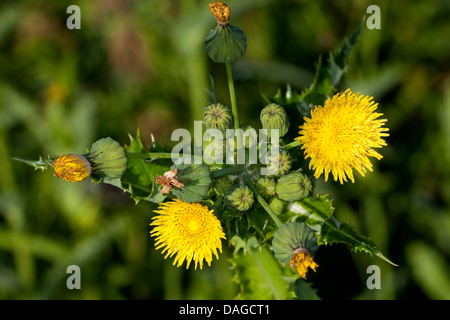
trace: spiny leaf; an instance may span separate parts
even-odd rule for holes
[[[158,186],[155,185],[155,180],[157,175],[163,175],[165,172],[169,171],[172,164],[171,160],[165,159],[161,159],[150,161],[143,159],[137,159],[133,158],[128,160],[128,167],[121,179],[121,188],[131,194],[131,198],[138,202],[141,200],[145,200],[158,203],[164,200],[165,196],[160,194]],[[134,139],[130,134],[130,145],[125,147],[126,153],[143,153],[147,152],[144,147],[141,140],[139,130]],[[151,150],[155,151],[160,148],[153,139]]]
[[[295,294],[293,284],[297,278],[290,268],[283,267],[281,263],[275,259],[269,249],[265,246],[260,246],[255,238],[254,241],[249,240],[245,245],[242,241],[238,241],[245,250],[240,250],[234,254],[230,261],[235,274],[232,280],[240,285],[240,291],[237,297],[239,299],[251,300],[272,299],[279,299],[283,300],[295,298]]]
[[[349,56],[352,49],[356,43],[360,35],[364,21],[362,21],[358,28],[355,32],[349,39],[345,39],[343,42],[334,54],[330,54],[329,61],[329,69],[330,77],[332,85],[337,86],[341,79],[343,74],[346,72],[349,60]]]
[[[343,223],[341,224],[336,221],[329,219],[323,223],[321,230],[319,239],[319,243],[325,244],[340,243],[344,243],[350,246],[352,250],[357,251],[361,251],[366,253],[375,255],[384,260],[392,265],[397,266],[397,265],[385,257],[378,249],[374,241],[367,237],[362,235],[355,231],[351,225],[347,223]]]
[[[286,214],[290,216],[292,220],[306,223],[309,226],[315,231],[319,245],[338,243],[344,243],[348,245],[355,251],[360,251],[375,255],[393,265],[396,265],[385,257],[378,249],[376,245],[370,238],[361,235],[357,232],[347,223],[341,223],[333,216],[334,210],[332,204],[332,200],[328,199],[326,194],[314,199],[307,198],[288,204]]]
[[[323,64],[320,56],[316,66],[316,72],[312,85],[300,92],[295,92],[288,84],[286,90],[279,90],[275,96],[271,97],[264,97],[267,101],[282,105],[286,110],[290,119],[292,119],[291,128],[295,128],[295,132],[290,133],[297,135],[297,128],[302,124],[304,116],[310,116],[310,113],[314,106],[321,105],[323,106],[326,99],[333,95],[343,75],[347,70],[349,62],[349,57],[352,49],[355,45],[360,35],[363,24],[362,22],[357,30],[349,39],[345,39],[336,51],[330,53],[327,63]]]

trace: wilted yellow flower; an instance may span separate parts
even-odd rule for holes
[[[58,158],[53,162],[52,167],[55,173],[54,174],[55,176],[66,180],[70,182],[77,182],[81,181],[90,176],[92,169],[89,161],[84,156],[75,154],[67,154]]]
[[[356,169],[364,177],[366,170],[373,171],[371,163],[367,157],[374,157],[379,160],[383,157],[373,149],[388,145],[381,137],[389,136],[388,129],[383,127],[387,119],[381,119],[375,120],[383,114],[374,112],[379,104],[372,101],[373,97],[363,96],[348,89],[344,92],[326,100],[324,107],[318,105],[311,113],[311,118],[304,117],[305,122],[300,128],[298,140],[303,144],[302,149],[305,149],[305,159],[311,158],[309,166],[315,170],[314,176],[318,178],[324,172],[326,182],[331,171],[335,181],[339,180],[341,184],[349,178],[354,183],[353,169]]]
[[[204,259],[210,267],[213,253],[218,260],[217,250],[222,251],[221,238],[226,239],[220,222],[213,213],[214,211],[198,203],[187,203],[176,199],[176,200],[160,204],[159,209],[154,211],[159,214],[153,218],[153,222],[150,225],[154,227],[150,234],[156,237],[156,249],[164,248],[161,253],[167,252],[164,258],[171,257],[176,254],[173,264],[178,267],[182,265],[186,259],[188,269],[192,260],[194,260],[196,269],[198,264],[202,270],[203,262]]]
[[[227,25],[231,14],[231,9],[225,4],[221,2],[217,1],[213,2],[215,3],[210,3],[209,6],[210,10],[213,14],[215,18],[220,25]]]
[[[78,182],[83,180],[91,175],[110,180],[115,179],[119,179],[127,168],[127,159],[125,150],[120,144],[109,137],[106,137],[96,141],[92,146],[91,151],[84,155],[74,154],[67,154],[58,158],[53,162],[52,166],[55,172],[55,176],[66,180],[70,182]]]
[[[299,248],[295,250],[294,251],[291,259],[289,263],[289,264],[292,268],[296,269],[299,274],[302,278],[306,279],[306,274],[308,270],[308,268],[311,268],[314,272],[317,270],[315,270],[318,266],[318,264],[314,262],[313,258],[307,249],[303,248]]]

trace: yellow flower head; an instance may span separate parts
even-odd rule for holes
[[[302,278],[306,279],[306,274],[308,270],[308,268],[310,268],[315,272],[318,265],[319,264],[315,263],[311,255],[307,249],[303,248],[299,248],[295,250],[294,251],[292,257],[289,263],[290,266],[294,269],[296,269],[299,274]]]
[[[367,157],[383,158],[372,148],[380,148],[387,143],[381,138],[388,135],[388,128],[382,128],[387,119],[377,119],[383,113],[375,113],[378,104],[372,101],[373,97],[363,96],[348,89],[344,92],[326,100],[324,107],[318,105],[311,113],[311,118],[304,117],[305,122],[300,128],[300,136],[296,138],[303,144],[302,149],[305,149],[305,159],[311,158],[309,166],[315,170],[314,176],[318,178],[324,172],[326,182],[331,171],[335,181],[339,180],[341,184],[349,178],[354,183],[353,169],[356,169],[363,177],[367,170],[372,171],[372,165]]]
[[[230,17],[231,13],[231,9],[225,4],[221,2],[217,1],[213,2],[215,3],[210,3],[209,6],[210,10],[213,14],[215,18],[220,25],[226,26]]]
[[[222,253],[221,238],[225,238],[220,222],[213,213],[213,211],[198,203],[187,203],[177,199],[173,201],[162,203],[159,208],[155,212],[160,214],[153,218],[154,221],[149,225],[155,226],[150,234],[156,237],[155,245],[157,249],[165,247],[161,253],[167,252],[164,258],[170,257],[176,254],[173,264],[180,267],[186,259],[188,269],[192,260],[194,260],[196,269],[198,263],[202,269],[204,259],[210,267],[212,259],[212,253],[218,258],[217,248]]]
[[[90,164],[88,160],[84,156],[75,154],[67,154],[58,158],[53,162],[52,167],[55,173],[54,174],[56,177],[64,179],[70,182],[77,182],[81,181],[90,176],[92,169]]]

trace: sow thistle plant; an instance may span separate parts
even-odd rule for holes
[[[211,137],[201,144],[184,141],[183,147],[170,149],[152,140],[151,145],[145,148],[137,131],[136,137],[130,136],[130,143],[123,146],[109,137],[98,140],[86,154],[71,154],[35,161],[19,160],[43,170],[52,167],[55,176],[71,182],[78,182],[90,177],[93,182],[110,184],[127,191],[137,204],[141,200],[156,203],[158,207],[153,213],[150,236],[154,238],[156,250],[160,250],[166,260],[173,257],[173,265],[203,269],[204,265],[212,266],[214,258],[219,259],[224,241],[235,247],[230,261],[235,273],[233,280],[240,285],[239,298],[258,299],[295,299],[295,286],[321,267],[314,258],[319,246],[343,242],[355,250],[374,255],[392,264],[369,238],[361,235],[348,224],[336,220],[331,199],[326,195],[314,195],[315,180],[323,176],[326,182],[331,175],[334,181],[355,183],[354,169],[362,176],[374,169],[369,158],[382,159],[381,155],[373,149],[384,147],[388,129],[372,97],[350,91],[336,92],[336,88],[348,64],[348,56],[359,36],[362,26],[334,52],[324,64],[319,58],[315,78],[311,86],[298,93],[288,87],[273,96],[263,96],[266,105],[261,106],[261,129],[240,125],[231,64],[245,54],[247,46],[246,37],[242,30],[230,24],[231,10],[225,3],[213,2],[209,7],[218,25],[205,37],[205,51],[214,63],[225,64],[231,103],[213,101],[205,108],[203,123]]]

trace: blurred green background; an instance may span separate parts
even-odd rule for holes
[[[55,178],[50,171],[42,172],[10,159],[14,157],[37,160],[39,156],[83,153],[95,140],[108,136],[126,145],[139,127],[144,143],[149,144],[152,133],[161,144],[170,143],[170,134],[176,127],[192,128],[194,119],[199,121],[208,102],[209,74],[213,76],[218,101],[230,105],[224,66],[211,63],[203,49],[203,40],[216,23],[208,8],[209,1],[141,0],[54,1],[34,0],[1,0],[0,10],[0,299],[232,299],[238,292],[228,260],[231,250],[225,243],[223,255],[209,268],[195,271],[172,267],[172,259],[164,260],[149,235],[153,204],[143,201],[135,205],[128,195],[113,187],[88,181],[74,184]],[[322,246],[315,255],[320,268],[308,279],[322,299],[450,299],[450,2],[446,0],[424,1],[371,1],[231,0],[226,2],[232,9],[231,23],[240,27],[248,37],[248,53],[233,66],[241,122],[259,127],[259,112],[265,103],[260,94],[273,95],[288,83],[298,91],[310,85],[319,55],[325,57],[359,26],[369,4],[377,4],[381,10],[381,30],[370,30],[365,27],[358,43],[352,52],[350,66],[341,83],[339,90],[349,89],[374,96],[388,121],[390,136],[381,152],[384,158],[374,163],[375,171],[364,178],[357,176],[355,184],[319,181],[314,193],[330,193],[339,221],[350,222],[360,233],[371,237],[387,257],[400,265],[394,268],[376,257],[351,252],[345,245]],[[66,29],[67,8],[71,3],[81,7],[81,30]],[[377,264],[381,270],[381,291],[366,288],[367,266]],[[81,290],[68,290],[66,268],[74,264],[81,267]]]

